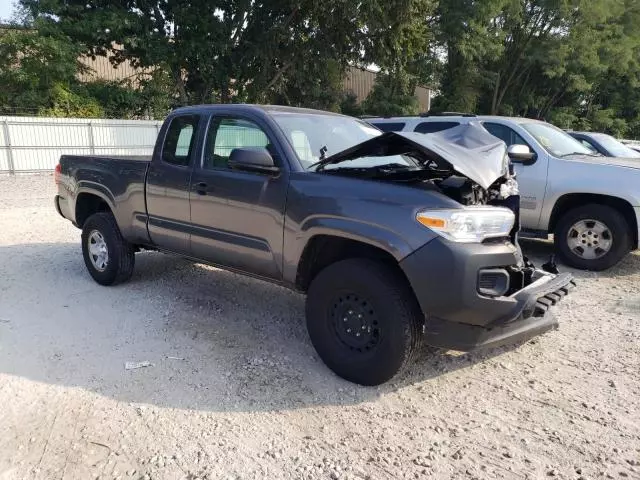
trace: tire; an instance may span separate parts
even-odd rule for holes
[[[339,376],[354,383],[370,386],[382,384],[390,379],[406,366],[422,344],[424,317],[416,300],[405,279],[391,267],[369,259],[347,259],[330,265],[320,272],[311,283],[306,300],[307,327],[311,341],[324,363]],[[362,336],[357,335],[359,327]]]
[[[101,285],[108,286],[124,282],[130,279],[133,273],[135,261],[134,248],[124,240],[113,216],[109,211],[92,214],[85,222],[82,229],[82,248],[85,264],[89,272],[95,281]],[[99,247],[103,239],[107,254],[106,263],[100,262],[105,258],[92,255],[90,248],[90,243]]]
[[[631,251],[632,239],[630,228],[622,214],[609,206],[597,204],[589,204],[573,209],[564,214],[558,221],[554,234],[554,240],[556,251],[565,264],[578,269],[597,271],[605,270],[617,264],[625,255]],[[594,248],[598,249],[594,257],[588,253]],[[603,241],[608,242],[608,250],[602,249]],[[606,227],[606,234],[602,233],[601,226]],[[583,249],[582,255],[579,249]]]

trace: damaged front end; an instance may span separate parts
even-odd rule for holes
[[[557,324],[546,318],[546,309],[561,299],[574,284],[570,274],[559,274],[552,260],[539,270],[522,254],[518,243],[520,198],[516,178],[504,143],[491,135],[478,124],[471,123],[433,134],[423,134],[411,132],[387,132],[327,158],[318,163],[318,171],[404,185],[442,194],[463,206],[452,209],[432,209],[418,213],[417,220],[440,236],[400,263],[413,287],[423,310],[429,317],[426,333],[432,344],[465,350],[496,344],[511,337],[538,333]],[[469,234],[463,230],[477,220],[464,215],[481,217],[483,211],[492,212],[493,218],[478,220],[485,228],[482,236]],[[458,325],[453,336],[443,333],[439,322],[445,322],[446,329],[451,330],[451,324]],[[497,212],[504,212],[505,208],[511,212],[508,228]],[[445,228],[452,224],[462,228],[453,234]],[[380,161],[380,157],[395,157],[385,163]]]

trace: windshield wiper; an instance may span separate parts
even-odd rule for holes
[[[326,145],[322,147],[321,147],[319,151],[320,155],[319,160],[315,162],[307,167],[306,166],[306,170],[311,170],[318,166],[326,159],[326,153],[328,149]]]
[[[322,159],[318,161],[317,161],[306,167],[306,170],[312,170],[319,166],[323,161]]]

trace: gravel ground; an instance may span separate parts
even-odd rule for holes
[[[308,340],[303,321],[303,297],[275,286],[157,253],[139,253],[132,282],[108,289],[95,284],[85,270],[79,246],[80,232],[54,212],[52,176],[0,177],[0,479],[125,479],[310,478],[314,479],[457,478],[640,478],[640,255],[631,255],[614,270],[600,274],[577,272],[579,287],[555,309],[561,328],[517,347],[470,355],[426,351],[409,371],[391,383],[375,388],[358,387],[338,378],[322,364]],[[547,242],[525,243],[525,251],[539,262],[552,252]],[[123,366],[128,361],[150,361],[153,366],[127,371]]]

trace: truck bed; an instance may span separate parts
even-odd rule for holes
[[[103,160],[126,161],[149,162],[153,159],[151,155],[61,155],[61,161],[64,159],[72,159],[75,161],[98,161]]]
[[[148,241],[148,234],[146,228],[145,179],[151,156],[109,156],[87,155],[62,155],[60,161],[60,181],[63,186],[58,206],[63,216],[75,222],[79,219],[75,210],[76,198],[86,192],[100,196],[109,206],[113,212],[125,236],[137,240],[141,243]]]

